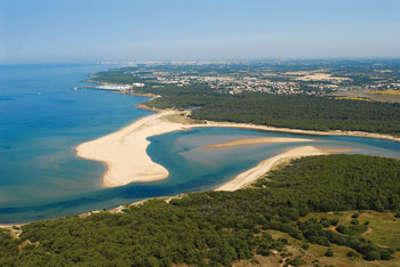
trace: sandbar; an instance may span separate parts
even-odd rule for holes
[[[189,111],[164,110],[138,120],[123,128],[112,133],[94,140],[83,143],[76,147],[76,152],[78,156],[85,159],[103,162],[107,167],[102,179],[102,186],[109,187],[122,186],[134,182],[151,182],[167,178],[169,174],[168,170],[164,167],[152,161],[146,151],[150,143],[149,137],[175,131],[185,130],[197,127],[224,127],[250,129],[311,135],[348,135],[388,139],[400,142],[400,138],[393,136],[361,132],[330,131],[326,132],[272,127],[268,126],[242,123],[218,122],[208,121],[193,121],[187,118]],[[236,140],[222,144],[217,145],[217,147],[227,147],[239,145],[244,145],[265,143],[302,142],[306,142],[312,139],[300,138],[284,138],[267,137],[260,138]],[[315,154],[316,149],[307,148],[305,154]],[[299,150],[292,151],[295,155],[303,153]],[[263,161],[261,164],[270,164]],[[259,170],[265,170],[265,166]],[[255,172],[261,175],[260,172]]]
[[[83,143],[76,147],[76,152],[78,156],[85,159],[103,162],[107,167],[102,179],[102,185],[105,187],[112,187],[125,185],[132,182],[149,182],[163,179],[169,176],[169,172],[162,166],[152,161],[146,152],[147,148],[150,143],[147,139],[148,137],[178,130],[184,130],[194,126],[172,121],[167,119],[169,115],[176,114],[176,111],[163,111],[140,119],[125,127],[115,132],[91,141]]]
[[[240,146],[256,145],[261,144],[270,144],[289,143],[306,142],[310,142],[314,140],[310,139],[294,138],[270,137],[256,137],[254,138],[243,138],[231,140],[223,143],[213,144],[207,145],[206,148],[213,148],[215,149],[228,148]]]

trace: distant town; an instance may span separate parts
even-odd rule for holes
[[[98,73],[90,79],[97,82],[97,88],[102,89],[123,90],[127,91],[145,87],[155,88],[170,85],[182,87],[198,84],[206,85],[217,92],[234,95],[249,92],[254,92],[279,95],[299,95],[322,96],[330,95],[341,97],[381,100],[385,101],[384,95],[391,95],[386,101],[400,101],[400,60],[370,60],[289,60],[283,61],[277,60],[237,62],[210,61],[136,62],[128,62],[126,67],[112,71]]]

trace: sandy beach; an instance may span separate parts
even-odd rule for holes
[[[396,141],[400,141],[400,139],[392,136],[361,132],[330,131],[328,132],[290,129],[240,123],[202,121],[201,123],[192,121],[186,118],[187,112],[171,110],[165,110],[143,118],[138,120],[127,126],[110,134],[88,142],[83,143],[76,147],[76,152],[79,157],[104,163],[107,167],[102,179],[102,186],[108,187],[122,186],[134,182],[150,182],[167,178],[169,174],[167,170],[162,166],[152,161],[146,151],[150,143],[146,138],[174,131],[190,129],[196,127],[225,127],[249,129],[312,135],[349,135],[365,137],[382,138]],[[313,141],[312,139],[292,138],[272,138],[265,137],[261,138],[246,138],[208,146],[211,148],[225,148],[235,146],[268,143],[303,142]],[[290,157],[291,153],[297,158],[300,154],[309,155],[313,155],[317,153],[315,149],[308,147],[298,150],[291,151],[289,154],[285,154],[281,157]],[[266,168],[264,165],[270,163],[263,161],[259,170],[250,176],[262,175]]]
[[[241,173],[229,181],[220,186],[214,189],[217,191],[234,191],[247,186],[251,184],[257,180],[257,179],[281,164],[283,164],[295,159],[308,156],[314,156],[326,154],[325,152],[313,146],[303,146],[288,150],[273,157],[264,160],[254,167],[246,171]]]
[[[167,170],[162,166],[152,161],[146,152],[147,148],[150,143],[147,139],[148,137],[178,130],[184,130],[194,126],[192,125],[172,121],[169,117],[178,113],[175,111],[164,111],[143,118],[136,121],[128,126],[106,136],[81,144],[76,148],[76,152],[79,157],[102,162],[106,164],[107,169],[103,177],[102,183],[104,187],[122,186],[132,182],[150,182],[166,178],[169,174]]]
[[[280,132],[297,134],[308,135],[327,136],[331,135],[338,136],[348,136],[363,137],[381,139],[389,140],[393,141],[400,142],[400,137],[384,134],[364,132],[362,131],[349,131],[335,130],[327,131],[307,130],[287,128],[283,128],[263,125],[250,124],[244,123],[220,122],[209,121],[205,121],[205,124],[209,126],[219,127],[236,128],[259,130],[275,132]]]

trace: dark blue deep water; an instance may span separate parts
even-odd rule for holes
[[[121,204],[144,198],[210,189],[227,180],[236,174],[257,164],[261,160],[274,155],[285,149],[303,145],[303,143],[271,145],[262,145],[224,149],[205,149],[205,145],[239,138],[263,136],[285,136],[311,138],[307,136],[236,129],[218,128],[204,128],[181,132],[174,132],[150,138],[152,143],[147,150],[153,160],[165,166],[170,172],[170,177],[162,181],[144,184],[137,183],[117,188],[105,189],[100,187],[101,177],[105,167],[100,163],[78,159],[74,153],[74,147],[83,142],[109,133],[149,113],[134,107],[147,98],[122,95],[110,92],[91,90],[73,90],[89,73],[105,69],[105,65],[16,65],[14,66],[0,66],[0,223],[22,222],[79,213],[90,210],[108,208]],[[349,147],[353,149],[352,153],[360,153],[396,157],[400,157],[400,143],[374,139],[350,137],[329,137],[312,137],[317,140],[312,144],[324,147]]]

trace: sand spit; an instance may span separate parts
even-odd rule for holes
[[[372,133],[360,131],[354,131],[332,130],[328,131],[308,130],[275,127],[271,126],[252,124],[243,123],[225,122],[205,121],[205,124],[210,127],[218,127],[237,128],[257,130],[267,131],[274,132],[280,132],[297,134],[306,135],[327,136],[331,135],[336,136],[350,136],[371,138],[389,140],[393,141],[400,142],[400,137],[386,134]]]
[[[312,146],[304,146],[300,147],[294,148],[270,158],[264,160],[254,167],[246,171],[241,173],[235,177],[231,180],[220,186],[215,189],[215,191],[234,191],[245,187],[254,182],[263,175],[270,171],[275,167],[286,162],[303,157],[321,155],[325,154],[324,151]]]
[[[128,126],[108,135],[79,145],[76,149],[77,155],[83,158],[102,162],[106,164],[107,169],[103,177],[103,186],[107,187],[120,186],[133,182],[150,182],[166,178],[169,174],[167,170],[162,166],[152,161],[146,152],[147,148],[150,143],[147,139],[148,137],[178,130],[184,130],[194,126],[168,120],[168,116],[177,114],[177,111],[165,111],[142,118]]]

